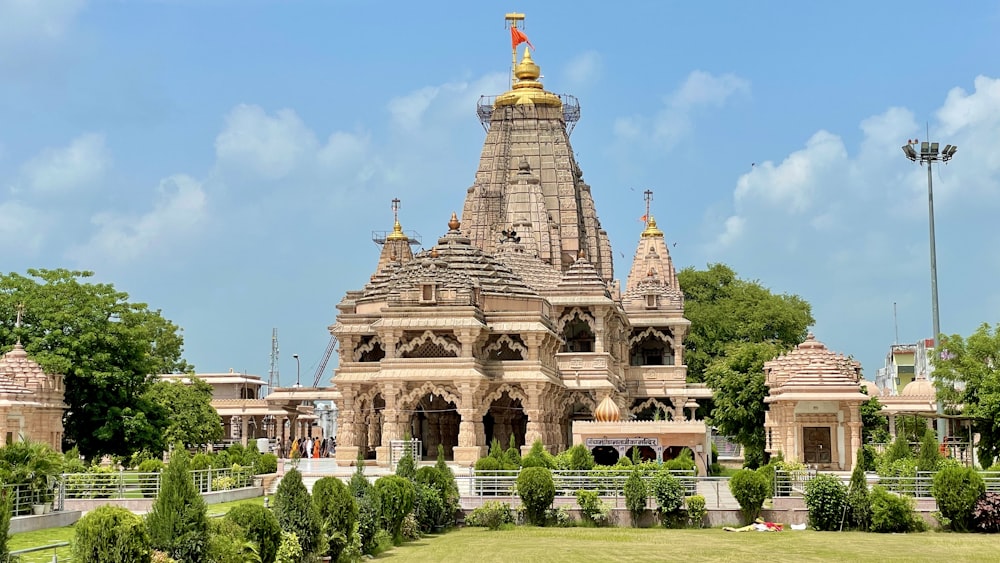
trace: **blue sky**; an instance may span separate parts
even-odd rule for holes
[[[905,159],[899,146],[914,137],[959,145],[954,162],[934,169],[941,320],[944,333],[970,334],[981,322],[1000,322],[1000,234],[995,227],[1000,205],[1000,5],[996,2],[766,2],[634,2],[615,8],[606,2],[353,2],[0,0],[0,270],[22,272],[31,267],[87,269],[184,327],[187,358],[201,371],[268,372],[271,328],[279,328],[282,383],[294,382],[296,352],[307,384],[326,346],[337,301],[369,279],[378,258],[371,231],[391,229],[390,199],[401,198],[400,222],[432,245],[472,184],[484,135],[474,110],[478,97],[505,91],[511,56],[503,13],[522,10],[547,90],[577,95],[583,114],[571,140],[616,252],[616,276],[624,280],[642,227],[643,189],[654,190],[653,211],[680,267],[722,262],[777,292],[796,293],[813,304],[816,336],[837,351],[856,356],[870,379],[894,340],[893,303],[897,304],[900,343],[931,336],[926,171]]]

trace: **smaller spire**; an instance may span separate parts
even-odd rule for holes
[[[395,197],[392,201],[392,206],[394,217],[394,223],[393,232],[386,237],[387,241],[397,240],[408,241],[408,237],[403,232],[398,217],[398,211],[401,200]]]

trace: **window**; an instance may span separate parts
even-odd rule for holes
[[[652,294],[648,294],[647,296],[646,294],[646,308],[656,308],[657,302],[656,295]]]
[[[423,284],[421,288],[421,299],[420,299],[422,303],[434,303],[436,299],[436,288],[434,284]]]

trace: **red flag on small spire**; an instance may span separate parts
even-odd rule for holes
[[[519,29],[512,23],[511,28],[512,49],[516,49],[519,44],[523,43],[527,43],[530,48],[534,51],[534,48],[527,36]]]

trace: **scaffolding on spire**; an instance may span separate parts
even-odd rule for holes
[[[392,240],[391,236],[394,231],[372,231],[372,239],[377,245],[381,246],[385,244],[387,240]],[[421,235],[415,231],[401,231],[406,237],[411,246],[419,247],[421,244]],[[398,198],[391,199],[391,207],[394,217],[394,228],[398,223],[398,212],[402,201]]]

